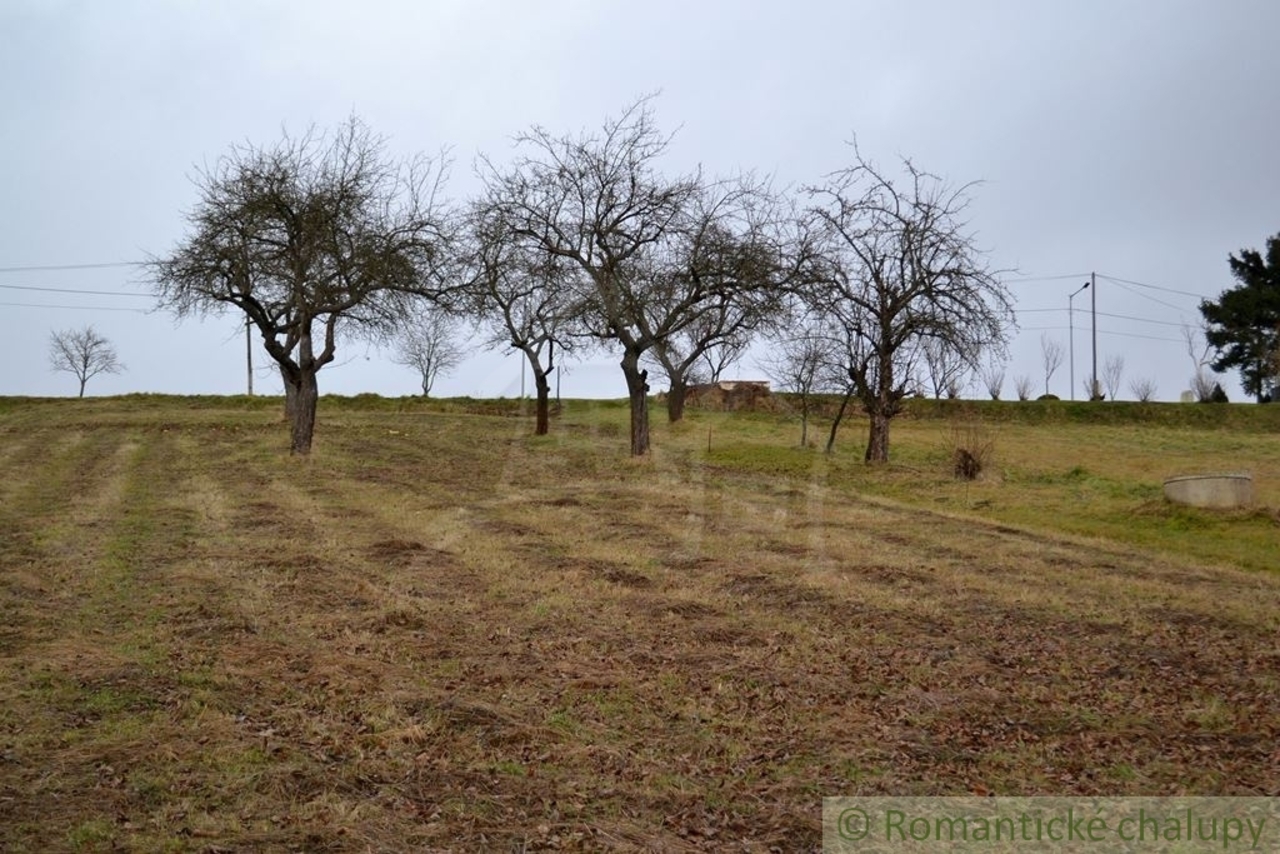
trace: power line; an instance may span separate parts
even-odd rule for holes
[[[1134,333],[1117,332],[1108,330],[1098,329],[1098,333],[1119,337],[1134,338],[1175,343],[1185,343],[1179,339],[1172,339],[1155,336],[1151,336]],[[1068,327],[1022,327],[1020,331],[1068,331]]]
[[[1088,276],[1089,272],[1084,272],[1078,273],[1048,276],[1007,279],[1001,280],[1006,284],[1016,284],[1065,280]]]
[[[1116,283],[1121,283],[1163,292],[1172,293],[1199,299],[1206,299],[1205,295],[1150,284],[1103,274],[1098,274],[1098,277]]]
[[[37,271],[57,271],[114,268],[144,266],[147,262],[135,261],[109,262],[55,265],[36,265],[0,267],[0,273],[30,272]]]
[[[1115,283],[1121,283],[1147,289],[1170,293],[1201,299],[1206,299],[1205,295],[1119,277],[1101,273],[1096,273],[1096,277]],[[1011,279],[1003,279],[1004,284],[1044,282],[1066,280],[1088,277],[1090,273],[1085,272],[1081,273]]]
[[[1169,308],[1181,311],[1187,311],[1184,307],[1176,306],[1168,302],[1135,290],[1117,281],[1109,280],[1118,288],[1139,297]]]
[[[1181,328],[1187,324],[1180,322],[1162,321],[1102,311],[1097,311],[1096,316],[1108,317],[1152,324],[1176,327]],[[1014,313],[1036,313],[1059,312],[1068,312],[1066,308],[1040,308],[1019,310]],[[1090,312],[1086,310],[1080,311],[1087,316]]]
[[[62,288],[35,286],[9,285],[0,284],[0,289],[58,293],[88,294],[95,295],[124,296],[154,298],[154,294],[130,292]]]
[[[132,312],[144,314],[150,313],[145,309],[131,308],[115,306],[116,307],[94,306],[83,306],[44,304],[35,304],[11,302],[0,302],[0,306],[24,307],[62,309],[105,311]]]
[[[1187,323],[1179,323],[1149,319],[1126,315],[1104,312],[1098,312],[1098,315],[1108,317],[1146,323],[1150,324],[1177,327],[1180,328],[1184,327]]]

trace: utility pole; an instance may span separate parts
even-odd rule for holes
[[[252,354],[251,324],[250,319],[246,316],[246,359],[247,381],[247,396],[253,396],[253,377]]]
[[[1091,401],[1098,396],[1097,363],[1097,350],[1096,273],[1091,271],[1090,287],[1092,322],[1092,374],[1090,392]]]
[[[1078,289],[1069,295],[1069,341],[1070,379],[1069,384],[1071,392],[1071,400],[1076,401],[1076,393],[1074,369],[1074,333],[1073,310],[1073,298],[1084,290],[1090,288],[1090,283],[1086,282]]]

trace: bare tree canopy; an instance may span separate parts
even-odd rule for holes
[[[870,419],[870,434],[865,456],[868,462],[886,462],[889,457],[889,426],[908,391],[913,364],[926,342],[937,341],[976,368],[984,351],[1004,352],[1007,329],[1013,322],[1009,295],[989,267],[962,219],[969,202],[970,185],[953,188],[905,160],[902,177],[894,179],[864,159],[854,147],[855,164],[829,176],[823,185],[809,188],[811,228],[818,243],[806,299],[809,308],[844,345],[844,370],[849,394],[857,396]]]
[[[1191,392],[1196,402],[1211,402],[1214,390],[1218,385],[1214,380],[1211,365],[1212,346],[1203,340],[1203,330],[1185,323],[1181,328],[1182,337],[1186,351],[1193,365],[1193,373],[1190,379]]]
[[[1025,375],[1020,375],[1015,378],[1015,393],[1019,401],[1026,401],[1030,399],[1033,386],[1031,376]]]
[[[670,140],[656,129],[647,99],[641,99],[616,119],[607,120],[599,133],[558,137],[537,126],[517,139],[524,154],[504,173],[487,164],[485,206],[502,220],[504,233],[539,254],[568,262],[578,275],[569,278],[571,310],[576,334],[619,344],[631,408],[631,453],[640,456],[649,449],[648,374],[641,361],[652,348],[665,344],[684,328],[710,316],[775,276],[777,263],[767,246],[753,242],[759,196],[753,182],[709,182],[699,173],[667,177],[658,166]]]
[[[98,374],[107,373],[119,373],[126,369],[124,364],[120,362],[114,348],[107,339],[96,332],[91,325],[78,329],[61,330],[50,334],[49,358],[51,370],[72,373],[79,382],[79,397],[83,398],[87,381]]]
[[[581,275],[581,270],[563,258],[539,251],[507,232],[500,211],[476,202],[471,213],[468,236],[470,242],[469,263],[473,270],[469,277],[468,300],[469,311],[488,332],[488,346],[512,346],[524,355],[533,374],[536,400],[535,435],[547,435],[550,423],[550,377],[559,367],[558,361],[578,342],[571,333],[573,294],[583,291],[569,282],[574,275]]]
[[[456,320],[438,308],[428,308],[403,320],[402,327],[394,335],[394,362],[415,371],[419,377],[423,396],[428,398],[437,379],[449,373],[463,361],[467,354],[465,346],[458,340]]]
[[[1121,388],[1121,382],[1125,365],[1125,360],[1123,356],[1117,354],[1107,357],[1102,371],[1103,379],[1110,400],[1115,400]]]
[[[761,369],[784,390],[798,396],[801,413],[801,431],[800,446],[808,446],[808,428],[810,411],[814,395],[826,389],[831,377],[832,365],[838,363],[839,355],[832,340],[823,336],[820,330],[811,327],[794,330],[771,343],[770,351],[760,362]]]
[[[688,225],[690,232],[677,250],[686,259],[685,285],[662,297],[682,299],[692,283],[704,288],[709,296],[699,305],[687,308],[688,322],[654,344],[652,357],[669,378],[668,415],[671,422],[681,421],[688,386],[706,367],[705,380],[718,381],[721,372],[744,353],[759,326],[782,311],[787,286],[798,280],[802,236],[797,232],[795,213],[776,198],[767,184],[747,175],[734,180],[704,184]]]
[[[1051,377],[1062,364],[1065,358],[1066,352],[1061,342],[1048,336],[1048,333],[1042,333],[1040,341],[1041,347],[1042,364],[1045,377],[1045,394],[1049,395]]]
[[[441,164],[421,157],[398,163],[387,159],[384,142],[354,116],[329,135],[312,131],[300,137],[287,136],[272,147],[238,146],[195,177],[201,199],[187,217],[192,232],[169,257],[151,262],[160,303],[181,315],[219,311],[230,305],[244,312],[261,334],[267,351],[280,367],[291,409],[291,452],[310,453],[318,394],[316,372],[334,359],[338,334],[381,334],[405,313],[408,295],[438,295],[441,275],[449,259],[450,218],[437,196],[442,178]]]
[[[993,359],[980,369],[979,373],[982,382],[992,400],[999,401],[1006,378],[1006,367],[1003,361]]]
[[[1129,387],[1137,400],[1144,403],[1152,401],[1156,395],[1157,389],[1156,381],[1152,378],[1136,378],[1130,382]]]
[[[940,339],[931,338],[924,341],[922,346],[923,358],[931,389],[936,400],[945,396],[953,399],[958,397],[966,374],[973,370],[973,365],[965,356]]]

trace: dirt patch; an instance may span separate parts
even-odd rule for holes
[[[731,595],[752,599],[767,607],[819,607],[830,606],[833,602],[832,597],[822,590],[797,584],[779,582],[770,576],[761,574],[738,574],[732,576],[723,586],[724,590]]]
[[[376,560],[400,560],[422,552],[427,548],[421,542],[399,539],[389,539],[376,542],[369,547],[369,556]]]
[[[521,523],[503,519],[488,517],[483,517],[472,520],[471,525],[478,531],[503,537],[522,538],[528,538],[540,534],[534,527]]]
[[[671,615],[691,620],[720,616],[723,612],[717,607],[701,602],[689,600],[680,600],[668,598],[653,598],[644,600],[642,610],[655,616],[662,616]]]
[[[845,570],[852,575],[868,578],[874,581],[895,586],[929,585],[935,583],[935,575],[926,571],[881,564],[846,565]]]
[[[669,555],[662,558],[660,562],[663,567],[693,574],[699,574],[711,571],[721,565],[717,559],[705,556],[691,555]]]
[[[284,509],[275,504],[267,502],[252,502],[241,509],[238,515],[236,523],[237,527],[250,530],[257,530],[281,527],[287,526],[290,522],[289,516]]]
[[[285,573],[309,574],[322,572],[325,568],[326,562],[322,557],[312,554],[300,553],[302,554],[283,554],[262,556],[254,560],[254,564],[260,568]]]
[[[768,644],[768,639],[753,631],[726,625],[712,625],[695,626],[691,630],[691,635],[700,644],[719,644],[731,646],[762,646]]]
[[[625,587],[635,589],[648,589],[654,586],[653,580],[647,576],[621,566],[613,566],[599,571],[600,577],[609,582]]]
[[[544,506],[559,507],[578,507],[583,506],[582,502],[576,498],[571,496],[563,496],[538,502]]]
[[[759,548],[763,551],[788,557],[805,558],[812,556],[813,551],[810,547],[778,540],[766,540],[760,544]]]

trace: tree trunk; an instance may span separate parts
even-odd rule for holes
[[[546,373],[535,369],[534,373],[536,392],[536,421],[535,434],[540,436],[549,434],[549,396],[550,392],[549,381]]]
[[[849,402],[854,392],[848,391],[843,397],[836,416],[832,424],[825,450],[825,454],[831,454],[833,450],[838,428],[845,414]]]
[[[808,422],[808,405],[807,394],[801,398],[802,433],[800,444],[802,448],[807,448],[808,444],[807,436]]]
[[[87,379],[81,378],[79,385],[79,397],[83,398],[84,396]]]
[[[887,463],[889,458],[889,434],[890,418],[881,407],[875,407],[869,413],[870,424],[869,439],[865,455],[865,461],[872,464]]]
[[[647,404],[647,396],[649,389],[647,381],[648,370],[641,370],[639,366],[640,352],[628,350],[624,355],[621,364],[628,387],[630,407],[630,432],[632,456],[642,456],[649,451],[649,430]]]
[[[670,423],[675,423],[682,420],[688,389],[688,384],[684,377],[677,379],[672,377],[667,398],[667,410]]]
[[[280,370],[284,389],[284,414],[283,419],[286,423],[293,424],[297,407],[298,393],[298,386],[284,366],[280,366]]]
[[[291,454],[305,456],[310,454],[315,423],[318,394],[317,373],[319,367],[314,356],[309,320],[305,325],[298,343],[297,370],[289,372],[296,374],[291,416]],[[288,382],[286,384],[286,406],[289,406]]]
[[[310,453],[314,431],[318,398],[318,385],[315,370],[302,370],[300,378],[301,380],[293,396],[293,409],[291,421],[291,454],[304,456]]]

